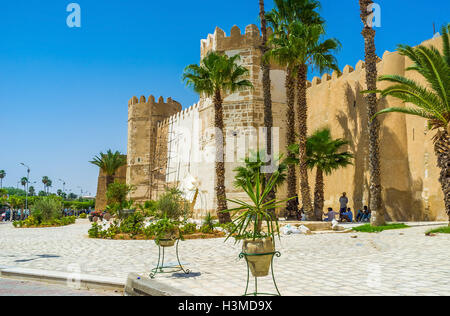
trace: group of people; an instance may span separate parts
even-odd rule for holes
[[[0,222],[5,221],[3,222],[14,221],[23,220],[27,219],[30,215],[30,210],[28,209],[23,209],[25,210],[19,209],[9,209],[9,208],[1,212],[0,215]]]
[[[339,213],[334,211],[333,208],[328,208],[328,213],[323,215],[327,216],[324,221],[331,222],[335,220],[345,223],[345,222],[349,223],[358,222],[358,223],[365,222],[370,222],[371,212],[367,206],[364,206],[363,210],[358,210],[357,214],[355,218],[351,208],[348,207],[349,200],[345,191],[339,199],[340,207]]]

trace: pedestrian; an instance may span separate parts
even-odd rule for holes
[[[346,192],[344,192],[340,198],[339,200],[340,206],[340,214],[347,211],[348,205],[349,200],[348,199]]]

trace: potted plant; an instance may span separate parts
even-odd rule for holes
[[[237,216],[233,222],[235,226],[229,233],[227,239],[234,237],[237,242],[242,240],[243,244],[242,251],[245,255],[251,271],[254,277],[263,277],[268,275],[273,257],[275,253],[275,239],[279,234],[279,229],[278,220],[274,213],[275,209],[295,197],[280,201],[273,200],[267,201],[269,194],[276,184],[281,173],[275,172],[267,182],[265,178],[258,169],[256,173],[241,179],[241,187],[252,201],[248,203],[240,200],[226,199],[230,202],[238,205],[238,207],[224,211],[225,212],[233,213],[233,217]],[[266,223],[266,230],[263,229],[263,223]]]
[[[177,239],[182,239],[182,235],[181,235],[178,222],[168,218],[164,217],[152,225],[152,230],[155,235],[155,243],[160,246],[165,248],[169,247],[173,247]]]

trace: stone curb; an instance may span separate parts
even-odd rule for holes
[[[129,273],[125,287],[125,295],[128,296],[193,296],[193,295],[178,289],[168,286],[157,281],[140,275],[135,273]]]
[[[66,286],[70,287],[74,287],[77,289],[117,290],[123,290],[125,286],[124,280],[118,278],[101,276],[96,276],[84,274],[79,274],[75,272],[68,272],[50,271],[31,269],[12,267],[0,267],[0,277],[19,280],[34,281]]]

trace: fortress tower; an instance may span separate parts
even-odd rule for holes
[[[159,98],[158,103],[152,95],[147,100],[143,95],[139,100],[135,96],[128,102],[128,135],[127,176],[127,184],[135,186],[135,191],[131,193],[131,198],[137,202],[151,200],[152,172],[155,166],[156,157],[155,157],[157,138],[157,129],[158,123],[181,111],[182,105],[169,97],[165,103],[163,97]]]

